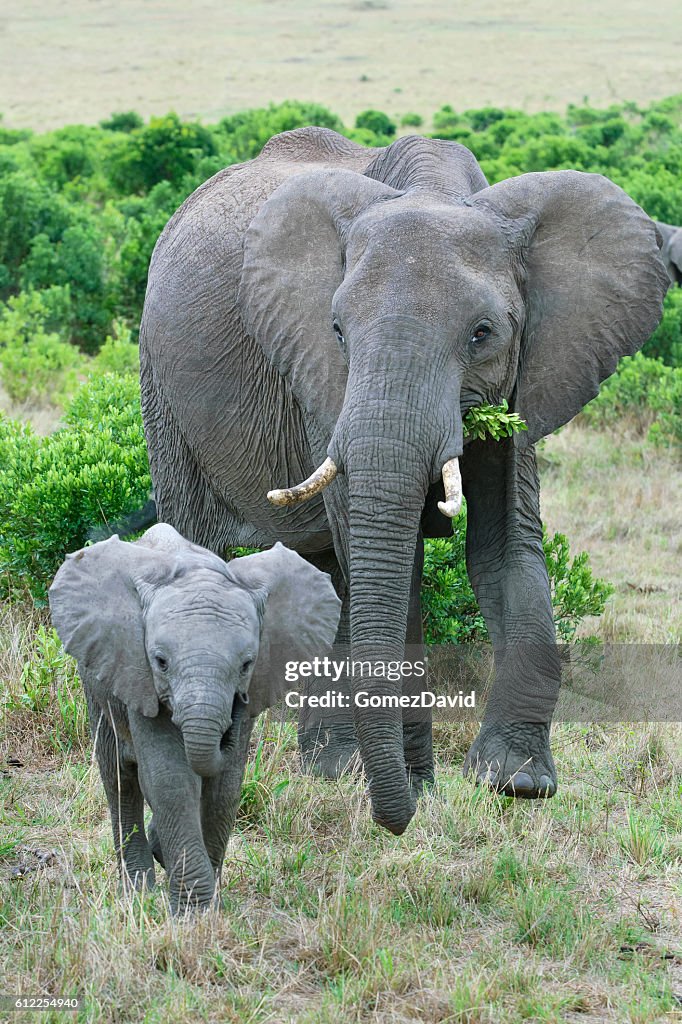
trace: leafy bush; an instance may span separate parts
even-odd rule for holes
[[[99,122],[100,126],[103,130],[130,133],[137,129],[142,128],[144,123],[140,115],[133,111],[113,113],[110,118]]]
[[[670,290],[664,300],[663,316],[659,325],[643,347],[642,351],[643,355],[653,358],[661,358],[667,365],[677,367],[682,366],[682,288],[677,287]]]
[[[425,559],[422,592],[422,604],[426,642],[431,644],[464,643],[488,640],[487,630],[467,575],[465,555],[466,513],[464,509],[453,521],[453,536],[448,538],[426,539],[425,544]],[[600,615],[613,588],[603,580],[593,577],[586,552],[580,553],[571,560],[567,538],[558,532],[551,538],[544,534],[543,543],[548,571],[557,638],[564,643],[572,640],[583,617]]]
[[[357,115],[355,125],[356,129],[365,129],[380,137],[391,138],[396,134],[396,125],[385,113],[375,110],[367,110]]]
[[[91,374],[102,374],[106,373],[139,375],[139,347],[132,339],[132,332],[120,322],[115,322],[113,336],[109,336],[90,365],[89,369]]]
[[[90,381],[81,387],[65,415],[66,426],[47,438],[37,438],[30,429],[0,417],[0,585],[5,594],[28,593],[38,605],[45,603],[47,586],[67,552],[83,546],[90,526],[112,519],[116,519],[136,509],[146,500],[151,484],[140,412],[138,383],[133,376],[106,375]]]
[[[650,399],[652,411],[655,417],[648,434],[649,439],[660,446],[682,448],[682,367],[675,367],[663,376],[653,391]]]
[[[409,112],[403,115],[400,120],[401,127],[413,127],[418,128],[423,125],[423,118],[419,113]]]
[[[55,242],[62,238],[64,231],[75,221],[75,215],[64,198],[43,182],[35,180],[31,175],[23,171],[17,171],[0,177],[0,299],[5,299],[18,290],[20,283],[20,271],[23,263],[30,254],[33,239],[42,233],[50,242]]]
[[[60,404],[76,385],[78,372],[83,367],[83,360],[78,351],[63,339],[64,324],[69,321],[70,299],[68,287],[55,287],[42,291],[28,291],[10,299],[5,307],[0,307],[0,378],[10,398],[16,402],[39,400]]]
[[[134,128],[128,133],[125,145],[121,147],[112,161],[111,178],[118,189],[125,194],[146,192],[161,181],[168,181],[178,185],[185,177],[193,173],[198,157],[216,154],[216,143],[211,130],[197,123],[181,121],[176,113],[172,112],[163,117],[152,118],[148,125]]]
[[[602,384],[600,394],[581,412],[585,421],[598,427],[609,426],[619,423],[626,423],[642,434],[647,434],[658,444],[673,446],[680,443],[682,436],[682,367],[669,367],[659,359],[648,358],[640,352],[632,357],[625,357],[620,363],[617,371]]]
[[[218,126],[219,137],[218,142],[220,154],[225,164],[245,161],[257,156],[267,141],[275,134],[310,125],[329,128],[343,133],[343,125],[338,117],[323,106],[316,104],[307,104],[294,101],[286,101],[277,105],[271,104],[266,108],[253,109],[222,119]]]
[[[22,265],[20,278],[23,289],[42,289],[53,285],[69,286],[71,297],[69,317],[69,332],[72,341],[86,351],[95,352],[111,320],[107,304],[103,257],[104,243],[95,222],[93,218],[89,221],[72,225],[66,229],[58,240],[52,241],[45,232],[34,236],[30,244],[30,250]]]

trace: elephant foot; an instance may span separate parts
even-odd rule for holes
[[[332,780],[338,779],[341,775],[358,770],[361,766],[357,737],[352,724],[340,724],[332,727],[316,726],[299,731],[298,738],[302,773]]]
[[[550,726],[546,723],[484,723],[466,758],[463,771],[465,776],[473,775],[477,785],[484,785],[508,796],[530,799],[552,797],[557,791],[557,775],[549,743]]]
[[[147,831],[148,835],[148,841],[154,858],[165,870],[165,867],[159,837],[155,825],[153,817],[152,817]]]
[[[120,887],[123,893],[149,891],[155,887],[155,874],[153,866],[149,868],[138,868],[126,863],[121,873],[120,880]]]

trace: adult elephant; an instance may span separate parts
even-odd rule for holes
[[[682,285],[682,228],[660,222],[655,222],[663,240],[661,251],[662,258],[672,284]]]
[[[141,332],[142,404],[159,515],[197,543],[220,553],[227,545],[270,545],[277,539],[321,565],[333,558],[344,603],[338,639],[350,641],[354,659],[402,660],[406,640],[418,642],[422,535],[444,534],[460,504],[461,475],[468,506],[467,567],[495,647],[496,676],[481,729],[465,764],[480,780],[519,796],[552,795],[557,785],[548,732],[561,678],[543,550],[534,442],[569,420],[592,397],[623,355],[635,352],[657,325],[668,283],[653,222],[617,186],[600,176],[569,171],[526,174],[489,187],[471,151],[456,143],[406,136],[384,149],[365,149],[326,129],[306,127],[271,138],[258,158],[218,173],[191,195],[166,226],[152,257]],[[414,812],[416,792],[433,774],[429,723],[403,723],[399,709],[354,714],[375,820],[400,835]],[[463,442],[462,412],[504,398],[527,421],[528,431],[504,442]],[[325,732],[332,750],[348,741],[348,726],[321,719],[302,733],[304,747]],[[402,683],[376,679],[369,686],[376,695],[395,696]]]

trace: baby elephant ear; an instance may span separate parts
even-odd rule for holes
[[[237,583],[266,597],[259,653],[249,688],[249,704],[251,715],[255,716],[278,701],[289,687],[285,679],[285,664],[289,661],[307,660],[316,656],[324,656],[334,641],[340,616],[341,605],[328,574],[322,572],[279,542],[272,549],[233,560],[228,565],[229,573]]]
[[[660,320],[668,278],[659,255],[659,237],[653,222],[620,188],[603,176],[572,171],[527,173],[482,190],[469,200],[470,205],[488,210],[510,238],[513,256],[520,265],[521,287],[526,299],[526,319],[517,375],[515,410],[527,421],[529,431],[516,435],[520,445],[531,444],[568,421],[598,393],[600,382],[613,373],[621,356],[634,354],[648,338]]]
[[[134,544],[122,542],[115,536],[69,555],[58,572],[48,594],[53,624],[67,652],[76,658],[82,679],[87,682],[99,704],[106,707],[106,700],[116,697],[130,708],[148,717],[155,717],[160,709],[145,651],[143,617],[140,599],[134,580],[142,575],[151,580],[159,571],[159,554]]]

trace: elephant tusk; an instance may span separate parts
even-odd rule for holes
[[[445,502],[438,502],[438,508],[446,517],[453,518],[460,511],[462,504],[462,484],[458,457],[444,463],[442,470],[442,475],[445,493]]]
[[[319,493],[335,479],[338,471],[337,466],[331,458],[327,458],[321,466],[317,468],[311,476],[301,483],[293,487],[272,490],[267,493],[268,501],[277,506],[291,506],[308,500]]]

